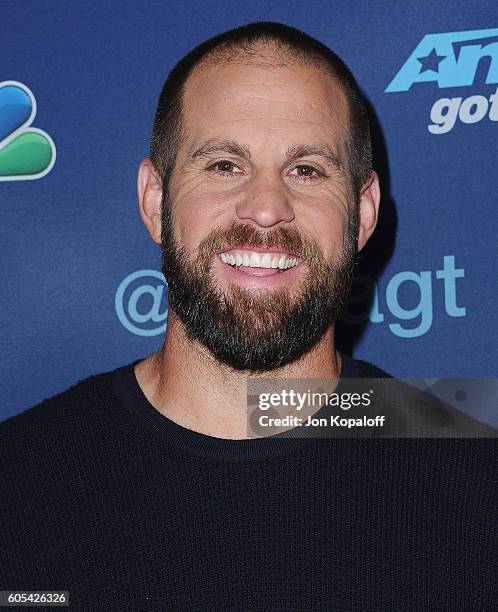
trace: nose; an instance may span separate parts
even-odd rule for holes
[[[276,178],[265,175],[256,177],[247,188],[242,199],[236,206],[236,213],[239,219],[247,222],[251,222],[260,227],[272,227],[280,223],[288,223],[292,221],[295,216],[288,192],[284,183]]]

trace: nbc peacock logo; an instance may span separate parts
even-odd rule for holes
[[[51,137],[41,129],[31,126],[37,110],[35,97],[29,88],[22,83],[15,81],[2,81],[0,85],[0,181],[32,180],[41,178],[50,172],[55,163],[56,155],[55,145]]]

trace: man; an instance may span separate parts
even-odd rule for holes
[[[199,46],[177,65],[166,81],[154,120],[151,154],[139,167],[138,190],[141,216],[152,237],[162,248],[162,266],[169,288],[168,327],[163,348],[147,358],[87,379],[2,425],[1,439],[3,475],[0,526],[4,541],[0,574],[1,589],[69,591],[72,608],[88,610],[231,610],[235,611],[408,610],[490,610],[496,603],[496,441],[492,439],[345,439],[296,435],[297,426],[276,435],[256,437],[248,433],[247,383],[294,379],[339,380],[370,378],[389,379],[383,370],[340,354],[334,344],[334,323],[349,291],[355,258],[376,228],[380,198],[379,180],[372,166],[368,120],[364,102],[352,75],[337,55],[303,33],[279,24],[258,23],[231,31]],[[452,430],[455,416],[436,404],[432,414],[416,416],[425,429]]]

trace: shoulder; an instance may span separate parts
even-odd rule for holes
[[[389,431],[393,436],[406,437],[477,438],[498,438],[498,429],[481,421],[462,411],[428,391],[422,389],[410,382],[406,382],[395,377],[386,371],[367,361],[353,360],[359,378],[363,379],[364,383],[375,390],[375,407],[386,416],[386,422],[390,423]]]
[[[342,368],[341,376],[345,378],[393,378],[392,375],[375,365],[367,361],[353,358],[341,352]]]
[[[356,363],[361,373],[362,377],[367,378],[384,378],[395,379],[392,375],[379,367],[367,361],[361,360],[355,360]]]
[[[115,467],[121,456],[126,455],[136,433],[132,418],[121,406],[114,392],[110,373],[101,373],[81,380],[64,390],[0,424],[0,463],[2,467],[0,479],[0,532],[20,533],[24,526],[36,526],[42,514],[47,523],[57,517],[66,520],[66,512],[72,498],[76,499],[86,491],[85,495],[110,485],[111,474],[119,474],[120,467]]]
[[[61,392],[0,423],[0,457],[5,459],[7,455],[34,455],[44,452],[53,452],[56,447],[61,446],[69,447],[73,444],[80,445],[84,441],[94,437],[98,430],[107,429],[116,419],[119,408],[111,383],[112,372],[104,372],[81,379]]]

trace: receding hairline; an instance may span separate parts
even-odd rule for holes
[[[276,37],[263,36],[247,41],[225,41],[216,46],[200,59],[194,69],[204,64],[215,64],[222,60],[226,62],[253,64],[277,68],[288,66],[291,61],[297,59],[319,62],[323,65],[327,64],[326,60],[315,51],[311,49],[307,50],[297,47]]]
[[[347,163],[352,191],[357,197],[372,168],[372,152],[367,103],[350,69],[336,53],[318,40],[295,28],[282,24],[270,22],[256,22],[227,31],[208,40],[195,47],[174,66],[163,86],[155,114],[150,149],[150,156],[159,173],[166,191],[177,159],[178,147],[183,145],[188,134],[187,88],[191,77],[209,65],[226,64],[253,65],[269,69],[274,69],[296,65],[309,65],[328,75],[334,85],[345,96],[343,145],[346,149]]]
[[[308,51],[293,47],[291,44],[276,38],[263,38],[250,41],[230,41],[222,43],[210,51],[193,66],[182,86],[180,98],[180,121],[178,139],[180,144],[186,139],[184,106],[185,94],[192,77],[197,76],[203,71],[221,63],[228,64],[253,66],[270,70],[276,70],[290,67],[291,63],[297,59],[302,60],[311,67],[324,70],[343,94],[347,113],[345,120],[345,142],[349,137],[349,131],[351,116],[351,106],[347,93],[346,87],[332,67],[322,56],[312,50]]]
[[[182,99],[186,87],[191,77],[206,68],[218,65],[220,63],[254,66],[270,70],[290,67],[297,60],[304,60],[305,64],[320,69],[324,69],[334,82],[344,93],[349,111],[349,103],[346,88],[338,74],[326,59],[313,49],[307,50],[295,47],[291,43],[275,38],[262,37],[252,41],[226,41],[213,48],[193,66],[182,87]]]

